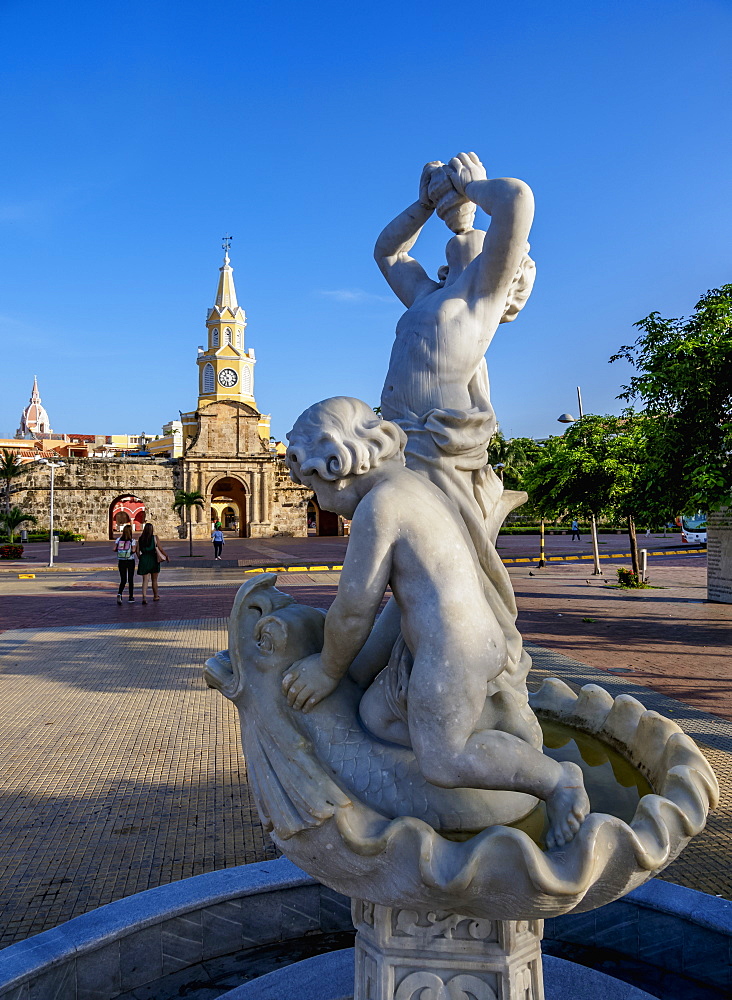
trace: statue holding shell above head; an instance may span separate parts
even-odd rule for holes
[[[487,464],[486,448],[495,429],[483,354],[500,322],[514,318],[529,295],[534,273],[526,242],[533,215],[533,198],[527,185],[512,179],[489,180],[476,154],[461,154],[446,166],[434,161],[423,169],[419,199],[381,232],[374,253],[386,279],[408,309],[399,321],[381,402],[383,421],[364,403],[342,396],[313,405],[299,418],[290,434],[286,459],[294,479],[314,489],[320,506],[354,519],[336,601],[327,615],[323,650],[288,670],[282,685],[292,708],[307,711],[332,692],[346,673],[365,690],[359,709],[361,722],[375,736],[413,749],[422,775],[434,785],[518,792],[547,800],[550,845],[571,841],[589,809],[578,767],[558,764],[541,755],[541,731],[528,705],[525,678],[529,664],[515,626],[515,605],[507,575],[495,552],[492,536],[507,512],[501,485]],[[408,253],[435,208],[455,234],[446,246],[447,264],[434,282]],[[477,204],[493,217],[488,233],[472,228]],[[394,595],[376,625],[376,616],[388,586]]]

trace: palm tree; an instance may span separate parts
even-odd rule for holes
[[[6,515],[9,514],[11,507],[10,501],[12,480],[20,476],[27,470],[16,454],[7,449],[3,449],[0,461],[0,478],[5,479],[5,497]]]
[[[2,517],[2,521],[5,529],[8,532],[11,545],[14,541],[15,529],[21,524],[27,522],[35,524],[38,520],[35,516],[25,513],[20,507],[14,506],[7,510]]]
[[[202,493],[198,491],[187,492],[183,490],[177,490],[173,506],[173,510],[180,514],[185,511],[188,530],[189,542],[189,556],[193,557],[192,536],[192,527],[191,512],[194,507],[205,508],[205,499]]]
[[[512,489],[520,488],[521,473],[535,461],[540,449],[538,445],[530,438],[514,438],[506,439],[498,428],[488,445],[488,462],[498,473],[501,481],[508,481]]]

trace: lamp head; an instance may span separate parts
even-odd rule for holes
[[[571,414],[567,413],[563,413],[557,418],[558,422],[565,423],[567,424],[576,422],[575,418]]]

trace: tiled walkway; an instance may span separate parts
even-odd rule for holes
[[[0,770],[3,774],[0,802],[0,942],[3,946],[120,897],[195,874],[272,857],[274,852],[260,825],[249,793],[239,744],[238,717],[229,702],[202,682],[202,664],[209,655],[227,644],[224,619],[146,624],[15,631],[0,636]]]
[[[0,945],[5,946],[114,899],[187,876],[274,856],[247,789],[235,710],[221,695],[205,686],[201,671],[205,658],[227,644],[224,617],[189,620],[12,630],[0,635],[0,768],[4,772],[0,805]],[[532,648],[536,664],[532,685],[551,672],[574,683],[600,682],[615,694],[628,689],[648,705],[674,717],[700,744],[715,767],[724,787],[724,801],[705,831],[663,876],[700,890],[732,897],[732,724],[554,652]],[[327,604],[333,597],[333,585],[315,588],[307,577],[300,599]]]

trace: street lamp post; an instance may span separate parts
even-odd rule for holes
[[[35,462],[49,466],[50,470],[50,492],[49,515],[49,568],[53,567],[54,559],[54,537],[53,533],[54,515],[54,476],[56,468],[60,468],[65,466],[65,462],[62,461],[54,462],[47,459],[36,457]]]
[[[593,551],[593,558],[594,564],[593,571],[593,575],[603,575],[600,564],[598,539],[596,519],[594,513],[591,513],[591,532]],[[579,414],[580,421],[584,415],[582,403],[581,389],[578,385],[577,391]],[[577,421],[568,413],[564,413],[558,418],[558,422],[565,423],[573,423]]]

